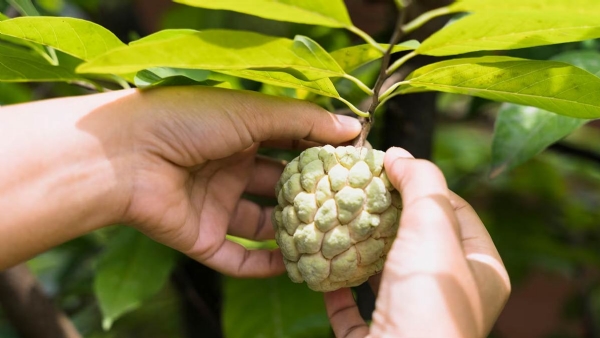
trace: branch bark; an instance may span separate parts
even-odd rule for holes
[[[45,294],[41,286],[34,276],[24,264],[0,272],[0,303],[6,315],[20,336],[24,338],[80,338],[81,336],[67,316],[59,309],[55,306],[51,299]]]

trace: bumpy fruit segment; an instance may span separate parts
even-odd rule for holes
[[[400,196],[388,180],[383,167],[384,151],[349,146],[336,148],[329,146],[309,148],[287,165],[276,187],[278,204],[272,215],[278,245],[281,249],[289,276],[292,281],[300,283],[305,281],[312,290],[325,292],[361,284],[371,276],[381,271],[386,257],[398,229],[401,206]]]

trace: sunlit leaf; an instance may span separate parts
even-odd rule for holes
[[[499,13],[485,12],[471,14],[440,30],[424,41],[416,51],[420,54],[438,56],[452,55],[485,50],[506,50],[586,40],[600,37],[600,18],[598,14],[586,15],[566,11],[558,15],[552,12],[517,12],[499,17]]]
[[[72,18],[60,17],[20,17],[0,22],[0,34],[42,44],[84,60],[88,60],[96,57],[112,49],[124,46],[124,44],[110,31],[94,23],[84,20]]]
[[[550,61],[538,61],[506,57],[489,56],[487,57],[458,59],[439,62],[419,68],[406,78],[409,86],[439,91],[477,96],[493,100],[538,107],[563,115],[580,118],[600,118],[600,78],[586,71],[562,62]],[[400,91],[406,91],[406,87],[400,87]]]
[[[278,86],[290,88],[302,89],[321,95],[329,97],[339,98],[339,95],[335,87],[330,79],[326,78],[313,81],[303,81],[287,73],[271,71],[239,70],[234,70],[230,71],[218,71],[220,72],[229,75],[243,78]]]
[[[341,0],[329,0],[325,1],[321,0],[174,0],[177,2],[192,6],[210,9],[228,10],[252,15],[279,21],[285,21],[298,23],[319,25],[331,27],[346,27],[353,26],[343,1]]]
[[[252,69],[284,71],[304,80],[315,80],[320,78],[342,76],[344,72],[330,55],[315,42],[305,37],[299,36],[294,40],[243,31],[219,30],[193,31],[185,30],[171,33],[165,39],[147,38],[149,42],[139,42],[126,47],[113,50],[79,67],[78,71],[82,73],[113,73],[117,74],[133,72],[154,67],[164,67],[215,70],[229,70]]]
[[[286,274],[278,277],[266,279],[237,279],[227,278],[225,282],[223,311],[224,335],[229,338],[246,338],[250,336],[268,338],[275,338],[328,337],[331,329],[325,310],[322,294],[312,291],[304,284],[296,284],[291,282]]]
[[[13,82],[31,82],[54,81],[69,81],[82,80],[81,76],[75,73],[73,68],[67,67],[63,65],[55,66],[48,63],[48,61],[38,54],[24,48],[13,46],[6,44],[0,44],[0,81]]]
[[[7,16],[0,12],[0,21],[6,20],[9,19]]]
[[[344,48],[331,52],[331,55],[344,70],[344,71],[349,72],[365,64],[378,59],[383,56],[382,52],[368,44],[363,44]],[[410,40],[397,45],[392,49],[392,53],[404,51],[413,50],[419,47],[418,41],[414,40]],[[390,46],[382,44],[382,47],[387,48]]]
[[[512,13],[521,11],[538,12],[553,12],[557,14],[567,13],[579,13],[587,15],[595,15],[600,17],[600,3],[596,0],[571,0],[567,1],[563,0],[507,0],[500,1],[496,0],[458,0],[450,6],[451,11],[456,12],[464,11],[473,12],[478,12],[487,11],[494,12],[505,11]]]
[[[496,176],[525,162],[542,151],[547,147],[568,135],[590,120],[558,115],[538,108],[512,104],[504,104],[500,109],[495,124],[495,130],[492,145],[492,168],[491,175]],[[558,55],[554,60],[569,63],[593,73],[600,71],[600,53],[593,51],[570,51]]]
[[[108,245],[100,260],[94,282],[94,288],[103,316],[103,329],[109,329],[114,321],[124,314],[140,307],[143,302],[158,292],[165,284],[174,266],[176,255],[175,251],[156,242],[130,228],[123,227]]]
[[[154,42],[158,42],[172,38],[188,35],[192,35],[199,32],[197,30],[191,29],[165,29],[141,38],[130,42],[129,45],[134,45],[138,44]]]

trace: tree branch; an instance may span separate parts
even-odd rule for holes
[[[379,96],[381,88],[386,80],[389,76],[386,72],[390,64],[391,56],[393,48],[400,40],[404,34],[403,29],[402,28],[406,19],[406,8],[400,12],[394,31],[389,43],[389,47],[384,54],[380,72],[374,86],[372,100],[368,111],[369,117],[360,117],[359,120],[362,126],[361,132],[357,138],[353,142],[354,147],[362,147],[366,141],[367,137],[374,122],[374,113],[379,104]]]
[[[0,272],[0,304],[3,308],[6,315],[10,321],[14,326],[20,337],[27,338],[80,338],[81,336],[67,316],[53,304],[52,300],[46,295],[35,277],[24,264]]]

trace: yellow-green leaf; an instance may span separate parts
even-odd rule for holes
[[[325,78],[313,81],[303,81],[289,74],[283,72],[247,70],[234,70],[230,71],[219,71],[222,73],[229,75],[252,80],[273,85],[289,88],[303,89],[317,94],[329,97],[339,98],[339,95],[335,87],[329,78]]]
[[[419,68],[406,78],[409,86],[446,92],[472,95],[498,101],[502,101],[538,107],[558,114],[580,118],[600,118],[600,78],[584,70],[562,62],[550,61],[537,61],[507,57],[490,56],[478,58],[466,58],[439,62]],[[400,87],[401,92],[407,87]]]
[[[458,0],[450,6],[451,11],[456,12],[460,12],[464,11],[471,12],[478,12],[487,11],[494,12],[505,11],[511,13],[522,11],[535,12],[554,12],[555,14],[570,13],[579,13],[587,15],[595,15],[600,17],[600,2],[596,0],[571,0],[567,1],[563,0],[504,0],[500,1],[496,0]]]
[[[567,11],[558,15],[552,12],[516,12],[503,15],[493,12],[484,12],[471,14],[442,29],[424,41],[416,51],[420,54],[438,56],[452,55],[485,50],[506,50],[586,40],[600,37],[600,18],[597,14],[585,15]]]
[[[188,35],[197,33],[197,30],[189,29],[165,29],[136,40],[130,42],[129,45],[134,45],[144,43],[156,42],[159,41],[166,40],[184,35]]]
[[[346,8],[342,0],[234,0],[175,0],[175,2],[197,7],[220,10],[228,10],[252,15],[273,20],[325,26],[332,27],[346,27],[353,26]]]
[[[215,70],[234,70],[249,69],[270,71],[274,70],[287,72],[303,80],[314,80],[329,77],[343,76],[344,72],[330,55],[312,40],[302,37],[292,40],[280,37],[274,37],[246,31],[220,30],[192,31],[186,30],[170,35],[165,39],[148,38],[147,42],[141,42],[113,50],[80,66],[77,70],[82,73],[110,73],[117,74],[128,73],[154,67],[164,67]]]
[[[81,59],[85,60],[89,60],[98,56],[110,50],[124,46],[124,44],[110,31],[94,23],[84,20],[72,18],[60,17],[21,17],[7,20],[0,21],[0,34],[33,42],[48,46]]]
[[[331,55],[344,70],[344,71],[349,72],[365,64],[378,59],[384,56],[382,52],[369,44],[363,44],[361,45],[357,45],[336,50],[330,53]],[[391,53],[395,53],[403,51],[413,50],[419,47],[419,42],[415,40],[409,40],[394,46]],[[381,46],[386,49],[390,46],[382,44]]]

